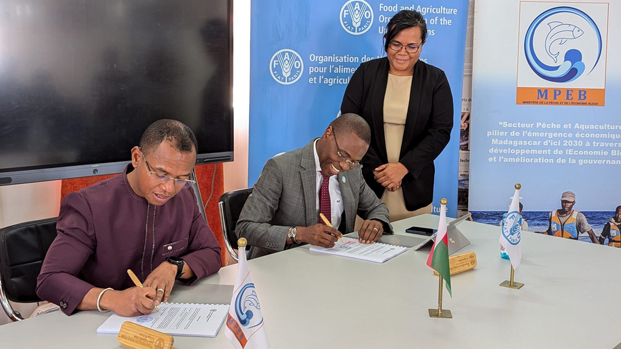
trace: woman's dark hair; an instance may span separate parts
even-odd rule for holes
[[[423,17],[419,12],[410,10],[402,10],[393,16],[387,25],[387,30],[384,36],[384,47],[386,52],[388,51],[389,45],[396,35],[403,30],[414,27],[419,27],[421,31],[421,35],[422,43],[424,43],[426,39],[427,33],[426,23]]]

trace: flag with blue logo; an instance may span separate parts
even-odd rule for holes
[[[251,277],[246,258],[245,247],[240,246],[238,253],[239,257],[237,278],[232,297],[226,322],[225,334],[236,349],[262,349],[269,348],[269,345],[264,325],[264,320],[261,312],[261,308],[255,287]]]
[[[501,234],[499,239],[500,243],[504,248],[508,255],[514,269],[517,269],[521,261],[521,250],[520,246],[521,238],[521,228],[522,218],[519,209],[519,189],[516,188],[507,214],[503,216],[501,230]]]

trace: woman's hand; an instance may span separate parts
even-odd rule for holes
[[[390,163],[384,164],[376,168],[373,172],[375,178],[377,182],[391,191],[398,190],[401,185],[401,182],[403,178],[408,172],[407,168],[399,162],[394,163]]]
[[[386,187],[386,189],[392,192],[397,191],[401,186],[401,181],[400,181],[396,184],[391,184]]]

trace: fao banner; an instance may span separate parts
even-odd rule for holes
[[[338,116],[344,92],[351,77],[361,63],[385,56],[382,40],[386,25],[393,15],[403,9],[418,10],[427,20],[428,36],[421,55],[421,60],[438,67],[446,73],[452,90],[455,109],[454,124],[459,125],[464,62],[465,34],[468,6],[468,0],[451,1],[393,2],[366,0],[297,0],[285,1],[266,0],[252,2],[251,44],[251,73],[249,159],[249,185],[253,186],[267,160],[276,154],[302,147],[315,137],[321,136],[330,121]],[[434,212],[439,212],[439,198],[446,197],[449,201],[449,215],[455,216],[457,205],[459,127],[454,125],[450,142],[436,161],[436,176],[434,194]]]
[[[593,242],[593,234],[599,236],[621,202],[614,193],[621,167],[621,97],[621,64],[617,57],[621,50],[621,8],[617,2],[597,1],[512,1],[476,0],[472,112],[476,116],[471,125],[470,152],[470,210],[481,212],[475,215],[497,225],[501,211],[506,212],[514,183],[522,183],[523,215],[532,231],[559,230],[565,224],[574,226],[572,238]],[[565,221],[555,216],[573,211],[582,213]]]

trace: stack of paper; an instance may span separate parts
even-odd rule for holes
[[[118,333],[123,322],[128,321],[171,335],[206,337],[214,337],[216,336],[228,313],[229,305],[225,304],[193,304],[161,303],[158,307],[160,311],[155,311],[148,315],[132,317],[124,317],[113,314],[97,329],[97,333]]]
[[[378,263],[382,263],[408,250],[406,247],[390,245],[381,243],[365,244],[360,243],[357,239],[343,237],[343,242],[337,242],[333,248],[326,248],[315,246],[313,246],[309,249],[312,251],[337,255],[352,258],[375,262]]]

